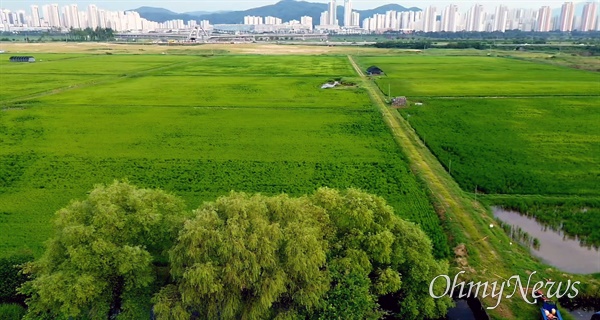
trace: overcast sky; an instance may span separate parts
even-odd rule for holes
[[[12,10],[16,10],[23,9],[30,13],[30,5],[36,4],[41,6],[46,4],[57,3],[61,5],[76,4],[80,7],[80,10],[90,4],[96,4],[100,9],[117,10],[124,10],[133,9],[142,6],[162,7],[177,12],[204,11],[235,10],[242,10],[276,3],[278,0],[194,0],[183,1],[173,0],[54,0],[0,0],[0,8],[4,8]],[[462,11],[477,3],[481,4],[488,8],[492,8],[501,4],[506,5],[512,8],[538,8],[544,5],[549,5],[554,8],[560,7],[565,0],[529,0],[525,1],[521,0],[512,0],[498,1],[490,0],[470,1],[458,0],[454,1],[442,0],[429,0],[425,1],[411,0],[382,0],[353,0],[353,6],[357,9],[370,9],[382,5],[392,3],[397,3],[406,7],[416,7],[423,8],[429,5],[433,5],[440,8],[452,3],[459,5]],[[329,0],[310,0],[310,2],[321,2],[325,3]],[[336,0],[339,5],[343,4],[344,0]]]

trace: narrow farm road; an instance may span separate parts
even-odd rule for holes
[[[436,205],[436,209],[442,220],[449,224],[453,225],[464,234],[469,257],[469,263],[476,260],[476,265],[465,266],[461,268],[476,273],[475,279],[485,281],[490,281],[506,279],[510,276],[510,272],[496,248],[490,243],[490,239],[496,238],[488,225],[496,223],[487,213],[485,208],[474,199],[470,198],[458,185],[424,144],[406,120],[402,118],[398,112],[390,108],[384,100],[379,89],[362,71],[351,55],[347,57],[362,81],[362,87],[367,90],[373,102],[378,108],[385,122],[390,129],[396,141],[409,161],[412,171],[424,182]],[[514,318],[509,308],[500,306],[496,311],[504,317]],[[478,269],[469,269],[474,267]]]

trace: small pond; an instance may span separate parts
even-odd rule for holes
[[[526,216],[514,211],[507,210],[497,207],[492,207],[494,216],[503,222],[521,228],[521,230],[528,233],[533,238],[537,238],[540,246],[531,248],[531,253],[542,260],[546,263],[566,272],[577,274],[587,274],[600,272],[600,251],[596,248],[584,246],[576,239],[569,237],[562,232],[554,230],[537,222],[534,218]]]

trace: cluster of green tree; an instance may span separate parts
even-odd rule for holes
[[[513,45],[501,44],[488,41],[480,41],[466,40],[438,43],[427,40],[394,40],[392,41],[378,42],[372,46],[379,48],[421,49],[427,49],[431,48],[442,49],[476,49],[480,50],[491,49],[516,50],[527,51],[557,52],[570,53],[589,56],[595,56],[600,55],[600,45],[581,45],[575,46],[553,45],[540,45],[546,44],[546,40],[533,40],[528,44],[538,44],[534,46],[524,45],[518,40],[514,40]]]
[[[74,29],[72,28],[66,33],[59,31],[28,31],[5,33],[7,32],[0,33],[0,36],[3,36],[0,41],[14,41],[18,39],[29,42],[58,41],[111,41],[115,39],[114,32],[111,28],[102,28],[98,27],[96,28]]]
[[[560,229],[568,235],[574,237],[578,237],[584,244],[600,247],[600,199],[596,198],[581,199],[571,198],[521,197],[497,196],[487,196],[488,202],[495,205],[499,205],[507,209],[517,211],[525,215],[533,217],[541,223],[555,229]]]
[[[492,44],[490,43],[478,41],[463,41],[444,43],[439,44],[431,41],[425,40],[419,40],[415,41],[393,41],[379,42],[373,45],[378,48],[390,48],[413,49],[427,49],[431,48],[446,49],[476,49],[480,50],[487,49],[491,48]]]
[[[600,56],[600,45],[590,45],[568,46],[554,45],[532,46],[525,46],[523,45],[515,47],[515,50],[526,51],[548,52],[551,53],[568,53],[585,56]]]
[[[342,192],[324,188],[310,195],[294,198],[284,195],[270,197],[233,192],[188,213],[181,199],[159,190],[139,189],[127,183],[116,182],[110,185],[96,187],[85,200],[76,202],[57,212],[55,236],[50,239],[43,257],[24,265],[23,270],[30,278],[18,290],[27,297],[28,312],[25,319],[144,319],[153,314],[159,319],[215,318],[224,319],[308,318],[313,319],[375,319],[387,316],[405,319],[437,318],[444,315],[451,302],[450,298],[434,299],[429,295],[429,283],[436,275],[448,273],[448,263],[433,258],[431,240],[416,225],[398,218],[382,198],[351,189]],[[443,285],[439,281],[435,293],[443,292]]]
[[[88,27],[84,29],[70,29],[68,35],[71,40],[80,41],[109,41],[114,40],[114,31],[110,28],[99,28],[93,29]]]

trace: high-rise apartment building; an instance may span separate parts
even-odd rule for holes
[[[330,0],[328,14],[328,21],[327,25],[338,25],[337,16],[337,9],[336,0]]]
[[[353,26],[352,21],[352,4],[351,0],[345,0],[344,3],[344,21],[343,25],[346,27],[348,27]]]
[[[476,4],[468,11],[467,15],[466,28],[465,26],[466,31],[479,32],[484,30],[484,24],[485,12],[483,6],[478,4]]]
[[[496,8],[492,30],[493,31],[505,32],[507,23],[508,13],[508,8],[505,6],[500,5]]]
[[[574,2],[565,2],[562,7],[560,17],[558,30],[565,32],[571,31],[573,30],[574,14],[575,7],[573,3]]]
[[[582,14],[581,21],[581,27],[578,29],[581,31],[592,31],[597,28],[598,12],[598,7],[597,3],[593,2],[589,2],[585,4]]]
[[[423,32],[433,32],[437,31],[436,28],[436,8],[432,6],[428,6],[430,7],[426,8],[423,17]]]
[[[351,15],[351,26],[354,27],[359,27],[360,25],[360,14],[357,12],[352,12]]]
[[[552,28],[552,12],[550,7],[548,6],[542,6],[537,13],[536,22],[536,26],[535,31],[542,32],[547,32],[551,30]]]
[[[87,13],[88,21],[88,26],[93,29],[94,29],[100,26],[99,21],[98,9],[96,5],[90,4],[88,7],[88,15]]]
[[[40,27],[40,19],[39,8],[37,5],[33,5],[31,6],[32,18],[32,26],[35,27]]]
[[[454,5],[455,4],[451,4],[445,8],[442,16],[441,23],[441,27],[440,31],[451,32],[456,32],[458,27],[459,21],[458,6]]]

